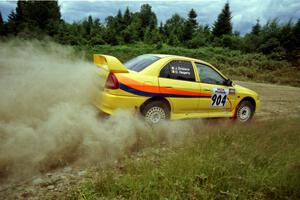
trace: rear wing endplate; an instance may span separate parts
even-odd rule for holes
[[[128,70],[116,57],[108,55],[98,54],[94,54],[93,57],[94,64],[105,69],[110,72],[115,73],[127,73],[128,71]]]

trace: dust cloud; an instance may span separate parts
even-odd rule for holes
[[[99,118],[99,112],[92,104],[92,100],[97,91],[95,87],[95,67],[92,63],[85,60],[83,55],[74,52],[72,48],[49,42],[14,40],[6,42],[0,42],[0,163],[0,181],[12,179],[19,179],[72,164],[84,165],[92,163],[99,163],[117,159],[121,156],[156,142],[162,141],[174,144],[181,141],[186,135],[194,132],[190,125],[184,122],[166,122],[156,127],[150,127],[142,120],[130,111],[119,111],[111,118]]]

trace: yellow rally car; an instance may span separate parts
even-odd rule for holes
[[[236,118],[238,121],[245,122],[251,119],[260,106],[260,102],[257,93],[251,90],[235,84],[210,64],[201,60],[180,56],[156,54],[147,54],[136,57],[123,64],[117,58],[107,55],[94,54],[94,63],[98,66],[97,70],[99,75],[106,80],[105,87],[101,89],[95,100],[95,105],[101,110],[106,113],[111,114],[117,109],[137,109],[150,123],[157,123],[164,119],[200,118],[206,118],[225,117]]]

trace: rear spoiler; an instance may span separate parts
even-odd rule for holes
[[[128,71],[128,69],[115,57],[108,55],[98,54],[94,54],[93,57],[94,64],[105,69],[110,72],[117,73],[127,73]]]

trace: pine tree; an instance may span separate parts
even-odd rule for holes
[[[294,36],[293,31],[293,24],[291,20],[290,21],[282,26],[280,32],[279,36],[280,46],[284,48],[288,56],[289,55],[290,55],[293,50],[295,49],[296,39]],[[289,59],[289,56],[286,58]]]
[[[51,36],[52,36],[58,33],[58,31],[59,27],[62,22],[60,10],[60,8],[58,4],[58,1],[49,1],[47,2],[48,12],[48,19],[46,20],[47,26],[46,24],[45,31]]]
[[[179,44],[181,39],[182,39],[184,24],[184,19],[178,14],[174,14],[171,18],[167,20],[164,26],[164,30],[165,35],[167,38],[167,43],[171,45],[175,45],[175,46]]]
[[[141,39],[143,39],[146,32],[146,30],[149,26],[149,29],[156,29],[157,25],[157,19],[156,15],[152,10],[151,6],[148,4],[143,4],[140,9],[140,13],[139,11],[138,16],[140,22],[139,37]]]
[[[7,29],[7,33],[10,34],[14,34],[14,36],[17,32],[16,14],[13,10],[8,16]]]
[[[90,44],[95,45],[100,45],[105,43],[103,39],[103,27],[101,23],[99,18],[96,18],[96,19],[92,21],[91,35],[89,41],[90,39]]]
[[[215,21],[212,32],[215,37],[219,37],[226,34],[232,34],[231,12],[230,9],[229,3],[226,3],[224,7],[218,17],[217,21]]]
[[[196,19],[197,17],[197,13],[193,10],[195,9],[191,9],[188,15],[188,21],[190,21],[193,26],[193,28],[196,28],[198,24]]]
[[[163,35],[164,35],[164,27],[162,22],[161,21],[158,29],[160,34]]]
[[[87,19],[88,20],[83,21],[82,24],[84,31],[85,38],[86,37],[90,37],[91,35],[93,24],[93,19],[91,15],[89,15]]]
[[[29,4],[31,4],[32,3],[28,1],[24,1],[18,0],[17,5],[15,12],[15,17],[14,22],[16,26],[16,33],[20,32],[26,27],[29,22]]]
[[[124,15],[123,20],[126,27],[131,23],[132,19],[131,13],[128,7],[127,7],[124,13]]]
[[[293,52],[295,56],[295,59],[298,63],[298,68],[300,68],[299,65],[300,67],[300,17],[297,22],[293,28],[293,32],[295,39],[295,50],[294,48]]]
[[[44,1],[46,2],[38,1],[33,1],[32,3],[32,7],[30,13],[30,20],[32,20],[36,22],[38,26],[41,30],[49,30],[47,27],[48,24],[51,23],[59,22],[61,17],[60,11],[59,9],[58,2],[56,1]]]
[[[4,35],[4,24],[1,12],[0,13],[0,36]]]
[[[122,25],[123,23],[123,16],[121,10],[119,9],[116,17],[116,21],[118,25]]]
[[[142,27],[145,28],[149,26],[151,30],[157,26],[157,19],[156,15],[152,10],[151,6],[148,4],[143,4],[141,7],[139,17],[140,15],[141,23]]]
[[[258,35],[259,35],[259,34],[261,30],[261,26],[259,22],[259,20],[258,18],[256,23],[252,28],[251,34]]]
[[[188,18],[184,25],[183,34],[183,41],[187,41],[191,39],[192,39],[193,33],[194,33],[196,29],[198,24],[196,19],[197,17],[197,16],[196,12],[192,9],[191,9],[188,15]]]
[[[104,36],[104,40],[109,44],[117,45],[118,43],[119,42],[117,38],[119,33],[118,34],[116,27],[117,29],[117,22],[116,18],[112,16],[108,16],[106,19],[106,28]]]
[[[15,12],[11,13],[8,22],[8,30],[14,32],[12,33],[17,34],[26,30],[27,33],[33,32],[38,30],[43,32],[52,36],[57,32],[61,18],[60,9],[57,1],[34,1],[32,0],[28,1],[24,1],[18,0]]]
[[[299,51],[300,51],[300,17],[295,25],[294,24],[293,31],[294,36],[296,39],[296,46]]]

